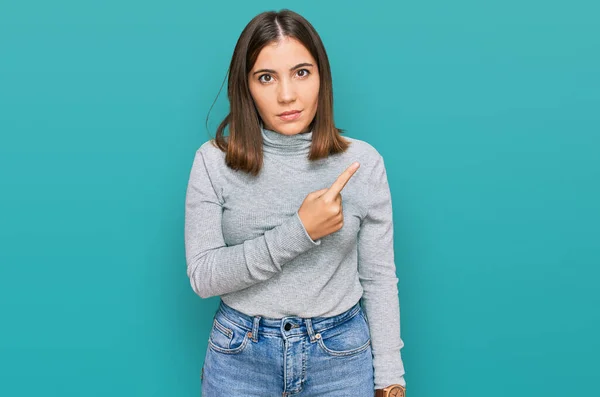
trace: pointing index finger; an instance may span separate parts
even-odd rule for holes
[[[360,165],[358,162],[354,162],[344,171],[340,175],[334,182],[329,189],[323,196],[328,199],[334,199],[342,190],[350,179],[354,174]]]

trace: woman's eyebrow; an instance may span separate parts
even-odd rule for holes
[[[310,67],[314,66],[313,64],[309,63],[301,63],[289,69],[292,71],[301,67],[310,66]],[[253,75],[259,73],[264,72],[273,73],[271,74],[276,74],[278,73],[274,70],[270,69],[261,69],[259,70],[254,72]]]

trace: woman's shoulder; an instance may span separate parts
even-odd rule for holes
[[[345,153],[346,156],[362,163],[360,164],[374,164],[382,157],[379,151],[371,144],[367,141],[352,137],[344,135],[343,138],[347,140],[351,143]]]
[[[197,150],[197,153],[201,154],[207,161],[214,160],[222,160],[225,156],[225,152],[220,149],[217,145],[215,139],[210,139],[202,144]]]
[[[194,160],[194,164],[198,167],[203,167],[212,178],[218,177],[226,167],[224,167],[225,161],[225,153],[220,150],[220,149],[213,140],[209,140],[200,145],[195,151]]]

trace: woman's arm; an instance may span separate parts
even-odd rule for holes
[[[400,351],[404,344],[400,336],[400,317],[399,302],[394,254],[393,221],[391,195],[383,158],[379,154],[369,178],[369,204],[366,215],[362,222],[358,235],[358,266],[359,278],[364,291],[362,298],[362,306],[368,319],[371,335],[375,382],[375,389],[381,389],[392,384],[405,385],[403,364]]]
[[[196,294],[203,298],[221,295],[243,289],[270,278],[282,270],[282,266],[299,255],[321,244],[321,240],[311,240],[297,212],[288,218],[280,225],[255,238],[233,246],[227,246],[224,241],[221,222],[222,216],[222,205],[216,193],[209,175],[201,149],[196,152],[190,175],[186,194],[185,211],[185,241],[187,272],[192,287]]]

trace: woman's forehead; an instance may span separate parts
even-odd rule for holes
[[[314,64],[315,60],[305,46],[299,41],[293,38],[288,37],[268,44],[261,49],[254,66],[254,69],[261,69],[265,68],[272,69],[282,72],[288,71],[292,68],[301,63],[310,63]]]

